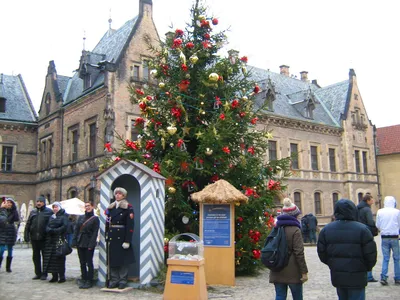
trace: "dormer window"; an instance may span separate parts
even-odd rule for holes
[[[268,90],[267,94],[266,95],[265,104],[265,108],[270,111],[273,111],[273,102],[275,99],[274,95],[272,91],[273,90]]]
[[[0,98],[0,113],[5,113],[6,111],[6,99],[4,98]]]
[[[84,77],[84,89],[86,89],[90,88],[92,83],[91,80],[91,74],[87,73],[86,73]]]
[[[46,97],[45,104],[46,115],[49,115],[50,111],[50,107],[51,99],[50,93],[47,93]]]
[[[305,108],[304,116],[305,116],[306,118],[313,119],[313,111],[315,108],[315,106],[312,100],[309,100]]]

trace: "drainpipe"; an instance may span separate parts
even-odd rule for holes
[[[63,147],[64,143],[63,139],[64,133],[64,109],[62,108],[60,109],[61,115],[61,148],[60,146],[61,155],[60,153],[61,159],[61,163],[59,173],[59,201],[62,201],[62,180],[63,176],[62,172],[63,168]]]
[[[376,137],[376,127],[377,126],[373,125],[373,136],[374,148],[375,160],[376,168],[377,184],[378,196],[378,203],[379,209],[382,208],[381,202],[381,196],[380,185],[378,168],[377,153],[377,147],[376,142],[377,144]]]

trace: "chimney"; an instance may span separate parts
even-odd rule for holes
[[[306,71],[302,71],[301,73],[300,71],[301,79],[301,80],[305,82],[309,82],[308,77],[308,72]]]
[[[284,75],[288,77],[289,77],[290,73],[289,75],[289,69],[290,67],[286,65],[281,65],[280,68],[280,74]]]
[[[139,3],[139,17],[148,17],[152,18],[152,13],[153,5],[152,0],[140,0]]]

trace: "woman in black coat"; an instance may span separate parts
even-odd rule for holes
[[[5,250],[7,249],[8,254],[6,264],[6,272],[12,272],[11,267],[13,249],[17,236],[17,232],[15,223],[19,222],[19,216],[15,202],[12,198],[7,198],[2,202],[1,209],[5,210],[7,217],[5,227],[0,228],[0,268],[2,263]]]
[[[50,218],[49,222],[46,229],[47,234],[46,239],[44,252],[43,273],[52,273],[52,278],[49,282],[53,283],[56,282],[61,283],[65,282],[65,267],[66,257],[64,256],[60,257],[56,255],[56,250],[58,243],[60,239],[65,239],[68,223],[68,215],[65,211],[61,206],[60,202],[54,202],[52,206],[54,214]]]

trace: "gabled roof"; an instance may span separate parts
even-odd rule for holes
[[[350,84],[349,79],[341,82],[327,86],[328,87],[321,88],[315,91],[315,94],[318,100],[323,102],[326,107],[330,112],[335,120],[340,124],[341,118],[345,113],[348,93]]]
[[[117,30],[108,30],[93,50],[92,52],[88,52],[90,55],[90,64],[96,66],[102,61],[107,61],[113,63],[118,62],[129,42],[136,24],[138,17],[136,17],[131,20],[127,21],[122,27]],[[91,88],[86,90],[83,89],[83,81],[78,75],[77,71],[69,81],[63,95],[64,104],[69,103],[86,94],[98,88],[104,84],[104,75],[101,71],[96,78],[93,78],[94,81]]]
[[[34,108],[24,83],[21,75],[16,75],[18,76],[0,74],[0,88],[2,91],[2,97],[6,99],[6,109],[4,113],[0,113],[0,120],[14,121],[21,122],[37,122],[37,115]]]
[[[400,153],[400,125],[393,125],[395,126],[391,126],[379,128],[376,129],[377,143],[377,155],[382,155]]]
[[[266,87],[269,79],[275,87],[276,94],[276,98],[273,104],[273,111],[266,111],[267,114],[274,115],[315,123],[338,127],[340,123],[335,120],[332,115],[324,104],[324,99],[321,97],[317,97],[318,90],[325,90],[314,84],[280,74],[254,67],[249,68],[251,75],[251,79],[257,82],[260,86],[262,88]],[[307,100],[314,98],[317,100],[313,112],[313,118],[311,119],[306,117],[300,112],[298,103],[307,104]],[[256,98],[257,106],[260,106],[262,101],[262,92]]]

